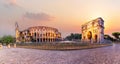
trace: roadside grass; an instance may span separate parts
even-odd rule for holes
[[[47,50],[62,50],[60,51],[69,50],[76,50],[89,49],[102,47],[109,46],[113,45],[111,44],[95,44],[81,43],[31,43],[27,44],[29,43],[25,44],[27,43],[23,43],[21,44],[17,44],[18,49],[19,48],[23,48],[34,49]]]

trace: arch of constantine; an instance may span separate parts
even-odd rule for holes
[[[98,18],[94,20],[90,21],[87,23],[83,25],[82,26],[82,42],[93,43],[103,43],[104,41],[104,20],[103,19],[99,17],[100,18]]]

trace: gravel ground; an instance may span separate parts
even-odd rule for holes
[[[0,49],[0,64],[120,64],[120,44],[115,44],[112,46],[105,47],[93,49],[80,50],[64,51],[58,51],[42,50],[29,49],[19,48],[8,48],[4,47],[3,49]]]

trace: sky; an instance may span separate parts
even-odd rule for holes
[[[89,21],[90,21],[99,17],[102,17],[105,22],[105,34],[111,34],[112,32],[116,32],[120,31],[120,24],[119,26],[120,20],[119,22],[120,16],[120,0],[0,0],[0,36],[7,35],[11,35],[15,36],[15,22],[18,22],[20,29],[25,29],[32,26],[47,26],[56,28],[62,33],[62,37],[64,37],[70,34],[71,33],[81,33],[81,25]]]

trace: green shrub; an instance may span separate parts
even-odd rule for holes
[[[15,42],[15,38],[11,36],[3,36],[0,40],[2,43],[3,44],[7,44],[14,43]]]

